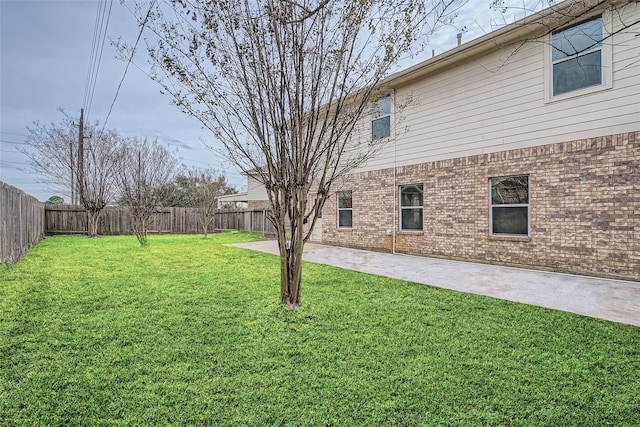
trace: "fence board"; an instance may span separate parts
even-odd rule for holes
[[[216,229],[225,230],[241,230],[261,232],[270,235],[275,235],[275,228],[266,218],[267,210],[230,209],[224,209],[217,212],[209,231]],[[150,222],[148,232],[153,233],[198,234],[202,232],[196,208],[190,208],[172,207],[170,208],[160,208],[152,218]],[[87,226],[87,216],[85,211],[81,206],[65,205],[45,205],[45,231],[49,234],[86,234]],[[105,235],[131,234],[132,226],[132,221],[126,209],[118,206],[107,206],[101,215],[98,224],[98,234]]]
[[[44,236],[45,225],[44,220],[44,204],[33,197],[14,187],[0,181],[0,262],[15,263],[28,252],[30,245],[38,243]]]

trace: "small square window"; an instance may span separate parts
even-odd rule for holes
[[[530,227],[529,224],[529,177],[525,175],[520,176],[498,177],[490,179],[490,235],[528,236]]]
[[[401,231],[419,231],[423,230],[423,184],[414,184],[412,185],[405,185],[400,187],[400,227]]]
[[[390,95],[387,95],[378,99],[374,106],[372,114],[372,140],[376,140],[390,137],[391,133],[391,99]]]
[[[347,191],[342,191],[338,192],[338,228],[352,228],[352,216],[353,212],[352,205],[352,191],[351,190]]]

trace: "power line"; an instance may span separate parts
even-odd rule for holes
[[[90,86],[93,76],[93,66],[95,61],[95,57],[97,40],[99,32],[98,23],[102,4],[102,0],[99,0],[97,9],[92,42],[91,51],[90,49],[89,67],[87,71],[87,75],[82,106],[85,108],[88,101],[88,94],[90,91]]]
[[[18,136],[28,137],[29,135],[15,133],[7,132],[0,131],[0,134],[2,134]]]
[[[4,140],[0,139],[0,142],[3,143],[11,144],[22,145],[30,145],[26,142],[24,142],[12,141]]]
[[[9,164],[15,164],[23,166],[29,166],[29,164],[25,162],[21,162],[9,161],[0,159],[0,163]]]
[[[35,186],[42,187],[42,184],[44,183],[38,182],[29,181],[17,180],[10,180],[10,185],[19,185],[17,184],[24,186]]]
[[[100,0],[96,16],[96,20],[94,26],[94,33],[88,70],[83,103],[83,107],[86,111],[87,118],[88,117],[92,103],[104,49],[109,22],[112,8],[113,0],[110,0],[108,12],[106,10],[107,2]]]
[[[116,93],[110,107],[106,118],[104,122],[101,130],[100,135],[102,134],[105,128],[112,111],[114,105],[117,99],[118,95],[127,73],[129,67],[133,59],[134,54],[147,22],[152,10],[155,0],[152,0],[150,4],[149,8],[145,17],[141,25],[140,31],[133,47],[122,77],[116,91]]]

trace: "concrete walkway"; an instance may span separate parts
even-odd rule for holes
[[[333,266],[470,293],[484,295],[511,301],[571,312],[587,316],[640,326],[640,282],[624,281],[489,265],[432,258],[361,250],[309,243],[305,246],[304,259],[311,262]],[[269,253],[277,254],[277,243],[273,240],[240,244],[236,246]]]

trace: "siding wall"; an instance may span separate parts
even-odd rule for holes
[[[386,230],[397,232],[396,250],[400,252],[492,263],[539,267],[562,271],[614,276],[640,280],[640,131],[603,137],[584,139],[418,164],[397,168],[395,178],[393,169],[382,169],[354,174],[346,179],[342,188],[353,192],[353,229],[337,229],[336,195],[329,199],[323,211],[323,242],[338,245],[386,250],[393,249],[393,237]],[[526,174],[530,176],[530,238],[489,237],[489,177]],[[424,231],[416,233],[398,232],[398,185],[424,183]]]
[[[252,175],[247,175],[247,199],[250,201],[267,201],[268,204],[268,198],[265,187],[255,179]]]
[[[443,71],[395,89],[395,110],[392,137],[383,150],[360,171],[369,171],[396,166],[401,166],[537,146],[565,141],[632,132],[640,130],[640,62],[638,58],[640,40],[633,31],[624,31],[611,37],[613,83],[612,88],[559,100],[545,101],[545,67],[548,67],[548,38],[529,43],[516,52],[508,46],[482,58],[468,58]],[[640,19],[640,3],[633,3],[623,7],[620,13],[606,13],[603,18],[612,25],[614,31],[620,30],[621,21],[628,23]],[[400,107],[411,100],[407,107]],[[370,133],[368,123],[364,127]]]

